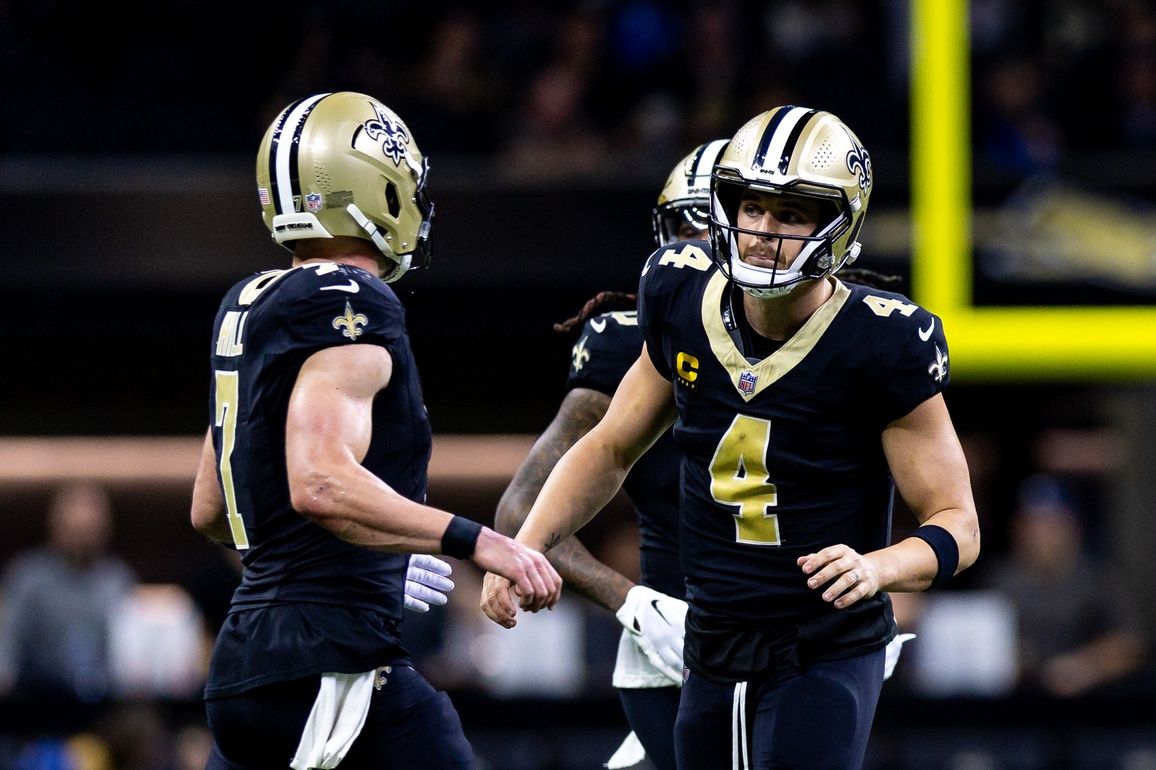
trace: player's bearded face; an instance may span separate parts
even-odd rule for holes
[[[745,232],[737,233],[737,239],[741,260],[753,266],[770,269],[786,269],[799,254],[805,242],[797,238],[776,236],[808,236],[817,231],[821,205],[818,201],[800,196],[776,195],[754,191],[747,191],[741,196],[736,225],[743,230],[756,231],[767,234],[761,235]]]

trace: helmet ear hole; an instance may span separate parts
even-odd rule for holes
[[[828,227],[840,217],[841,211],[841,207],[834,201],[827,200],[822,202],[819,214],[819,229],[820,231]]]
[[[395,219],[399,216],[400,210],[400,201],[396,187],[393,182],[388,182],[385,189],[385,197],[388,211],[390,216]]]
[[[737,214],[742,195],[745,187],[727,179],[717,179],[715,189],[716,196],[721,209],[721,213],[725,216],[727,223],[733,225],[737,220]]]

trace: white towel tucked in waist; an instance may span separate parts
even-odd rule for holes
[[[319,692],[304,728],[298,748],[290,766],[294,770],[307,770],[314,768],[325,770],[336,768],[349,750],[365,724],[372,696],[376,669],[358,674],[326,673],[322,675]]]

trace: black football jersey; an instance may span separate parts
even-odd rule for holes
[[[636,463],[624,481],[624,490],[635,507],[640,527],[640,565],[643,584],[669,595],[682,598],[685,590],[678,552],[678,515],[680,460],[671,432],[667,431]],[[599,315],[587,320],[573,349],[567,387],[593,389],[612,397],[620,382],[642,352],[642,340],[636,311],[619,311]]]
[[[374,433],[362,464],[400,494],[416,501],[425,501],[431,432],[399,300],[384,282],[364,270],[331,262],[257,274],[236,284],[222,300],[214,326],[210,404],[212,435],[234,540],[242,551],[243,575],[216,646],[206,695],[225,695],[256,685],[325,671],[356,672],[407,659],[396,630],[402,618],[406,556],[352,546],[295,511],[291,505],[285,457],[285,429],[290,395],[303,362],[320,349],[349,343],[385,346],[393,358],[390,384],[373,402]]]
[[[705,674],[738,680],[761,669],[771,648],[789,649],[801,660],[840,657],[879,649],[895,633],[889,599],[884,593],[841,610],[821,600],[821,591],[808,588],[796,558],[841,542],[864,554],[889,544],[893,485],[879,438],[884,427],[943,389],[948,382],[948,353],[940,319],[901,295],[835,281],[835,293],[794,335],[768,357],[751,363],[739,348],[723,317],[732,286],[711,260],[706,242],[690,242],[655,251],[644,268],[640,292],[640,324],[650,358],[659,372],[673,381],[678,416],[673,432],[683,460],[681,552],[691,610],[687,622],[687,661]]]

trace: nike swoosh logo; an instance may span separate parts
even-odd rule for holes
[[[664,621],[669,622],[662,613],[658,603],[659,599],[654,599],[650,602],[656,614],[658,614]]]
[[[359,293],[359,284],[352,280],[351,279],[347,285],[334,285],[322,287],[320,290],[337,290],[354,294]]]
[[[596,333],[602,333],[606,327],[606,323],[607,323],[605,319],[592,319],[590,322],[591,329],[592,327]]]
[[[929,326],[926,330],[922,329],[918,329],[918,334],[921,340],[925,342],[929,340],[934,329],[935,325],[935,321],[933,318]]]

